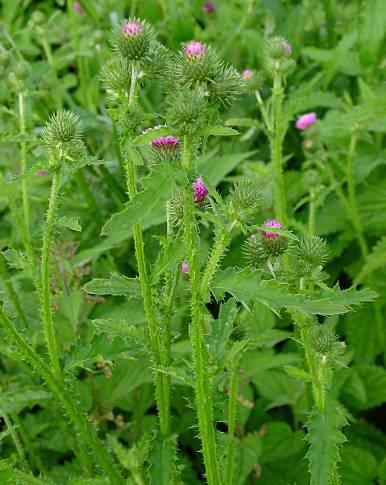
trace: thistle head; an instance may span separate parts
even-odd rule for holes
[[[189,265],[186,261],[182,262],[181,267],[181,272],[186,274],[187,273],[189,272]]]
[[[272,37],[267,40],[265,44],[264,55],[264,62],[265,68],[269,74],[273,77],[278,73],[281,73],[284,77],[291,70],[294,65],[294,61],[290,57],[292,53],[292,46],[284,38],[280,37]]]
[[[201,177],[199,177],[196,182],[193,183],[194,197],[194,202],[199,203],[200,203],[205,199],[208,194],[208,190],[203,181]]]
[[[174,97],[169,100],[166,116],[166,123],[178,133],[181,135],[189,135],[205,124],[208,106],[201,94],[196,91],[191,91],[181,90]]]
[[[243,246],[243,252],[250,264],[255,264],[270,260],[279,258],[288,248],[288,241],[286,237],[280,234],[265,230],[263,230],[256,234],[252,234],[245,242]],[[263,223],[266,228],[283,229],[283,227],[277,220],[270,220]]]
[[[127,99],[129,89],[130,89],[131,76],[130,63],[125,59],[112,59],[102,66],[100,73],[101,80],[107,95],[111,102],[121,103],[121,99]]]
[[[255,213],[260,205],[261,199],[261,190],[254,179],[250,177],[246,177],[237,181],[231,191],[231,201],[235,216],[235,218],[242,223],[244,222],[248,223],[249,218]]]
[[[147,22],[136,19],[124,19],[120,27],[113,32],[112,43],[116,51],[121,58],[131,61],[136,60],[145,60],[149,53],[153,42],[155,38],[154,32],[151,26]]]
[[[291,56],[292,52],[292,45],[287,41],[286,40],[283,44],[284,51],[287,57]]]
[[[320,270],[329,258],[329,250],[327,242],[322,238],[314,235],[312,236],[305,236],[300,239],[297,244],[297,269],[301,276],[310,275],[315,270]]]
[[[202,8],[205,13],[213,13],[216,11],[216,7],[213,1],[209,0],[205,2]]]
[[[311,346],[315,353],[319,355],[322,359],[323,364],[329,362],[327,361],[332,361],[332,363],[341,357],[344,352],[345,348],[345,343],[340,341],[337,335],[334,330],[325,324],[319,324],[311,330],[310,339]]]
[[[206,51],[206,49],[205,45],[198,41],[193,40],[189,42],[185,45],[184,51],[185,57],[189,59],[195,59],[200,58],[205,55]]]
[[[79,117],[71,111],[67,110],[60,110],[52,115],[46,124],[41,136],[44,143],[50,148],[52,152],[56,152],[61,151],[63,156],[69,156],[72,154],[78,153],[84,150],[84,145],[82,139],[82,130],[80,126]]]
[[[298,130],[305,130],[317,122],[317,115],[315,112],[311,112],[303,115],[298,118],[295,125]]]
[[[152,156],[155,162],[159,162],[165,160],[174,160],[178,158],[180,154],[180,142],[178,138],[170,135],[163,137],[159,137],[151,141],[150,145],[152,149]]]
[[[249,69],[245,69],[242,73],[242,77],[244,80],[249,79],[253,76],[253,71]]]

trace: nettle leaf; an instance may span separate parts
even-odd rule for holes
[[[286,405],[295,405],[303,393],[305,388],[304,384],[294,379],[278,369],[272,369],[259,372],[252,380],[259,392],[268,402],[266,409],[270,409]]]
[[[237,445],[236,460],[236,464],[234,476],[234,483],[238,485],[243,485],[255,467],[259,465],[259,461],[262,449],[262,437],[256,432],[247,434]]]
[[[105,225],[102,230],[103,235],[113,236],[115,241],[119,240],[121,242],[130,238],[133,230],[133,226],[150,214],[154,216],[153,211],[161,210],[164,214],[166,201],[170,200],[176,183],[182,178],[182,171],[177,164],[172,164],[168,162],[158,165],[143,181],[144,189],[133,197],[125,206],[123,210],[113,215]]]
[[[288,424],[280,421],[266,423],[266,433],[263,440],[263,447],[261,455],[261,464],[267,464],[267,468],[272,468],[272,464],[278,461],[282,461],[287,459],[293,455],[303,451],[305,447],[304,437],[304,433],[299,430],[294,432]]]
[[[246,268],[238,272],[235,268],[230,267],[225,270],[218,273],[211,287],[213,293],[218,301],[224,297],[226,293],[230,293],[239,301],[247,305],[252,301],[257,300],[265,305],[278,315],[282,308],[297,310],[307,315],[328,315],[341,314],[350,311],[352,306],[375,299],[376,293],[368,289],[358,290],[352,289],[341,291],[337,287],[329,291],[323,291],[321,299],[314,299],[301,295],[288,293],[288,285],[278,283],[273,280],[262,280],[259,272],[250,268]]]
[[[382,346],[383,337],[382,336],[383,328],[379,324],[377,317],[372,306],[368,306],[347,315],[343,319],[344,326],[343,326],[347,339],[349,347],[354,350],[354,361],[362,363],[373,363],[377,355],[383,351]]]
[[[378,464],[376,458],[368,451],[352,446],[345,446],[342,451],[342,463],[340,467],[340,471],[342,478],[342,483],[346,483],[352,485],[362,485],[375,483],[374,481],[378,475]]]
[[[362,381],[366,398],[365,401],[359,396],[350,395],[350,404],[355,408],[361,410],[370,409],[382,405],[386,400],[386,370],[382,367],[376,365],[364,364],[359,364],[352,367],[356,372]]]
[[[51,393],[37,388],[28,388],[24,386],[20,388],[13,388],[7,389],[1,393],[1,398],[0,402],[1,406],[7,414],[12,413],[18,413],[26,408],[30,408],[52,398]]]
[[[309,451],[306,455],[309,461],[309,469],[311,476],[310,485],[325,485],[330,483],[331,474],[334,467],[340,459],[339,450],[340,446],[347,440],[340,429],[347,424],[346,420],[337,404],[332,401],[327,401],[323,412],[315,408],[306,424],[308,431],[306,438],[310,445]]]
[[[173,435],[166,438],[157,435],[151,443],[148,458],[149,464],[148,475],[149,485],[170,485],[177,484],[177,436]]]
[[[141,289],[139,280],[136,278],[129,278],[123,275],[115,274],[111,274],[108,279],[98,278],[94,279],[84,285],[84,289],[87,293],[97,295],[126,296],[130,298],[141,298]]]
[[[123,339],[130,339],[134,342],[136,342],[140,345],[145,343],[145,335],[144,330],[123,320],[111,319],[96,319],[91,321],[91,324],[94,326],[97,333],[104,333],[112,337],[119,337]]]

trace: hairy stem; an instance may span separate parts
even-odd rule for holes
[[[123,483],[123,479],[107,454],[104,446],[98,438],[91,424],[82,413],[74,397],[69,389],[64,387],[63,383],[36,353],[29,344],[25,342],[22,336],[16,329],[0,304],[0,321],[10,341],[14,344],[22,358],[45,380],[48,386],[61,402],[63,407],[79,432],[81,438],[84,442],[94,453],[101,467],[106,473],[113,484],[119,485]]]
[[[59,361],[52,314],[50,290],[50,277],[51,249],[58,203],[60,176],[60,167],[55,172],[52,181],[45,226],[43,236],[41,269],[40,296],[41,316],[50,359],[53,370],[57,377],[61,376],[61,369]]]
[[[237,402],[238,380],[239,364],[238,359],[234,358],[231,363],[230,370],[230,385],[228,407],[228,416],[227,421],[228,427],[227,438],[228,440],[226,448],[225,480],[225,485],[233,485],[234,452],[235,442],[235,428],[236,420]]]
[[[208,292],[209,286],[211,283],[219,264],[224,255],[226,249],[229,243],[230,237],[229,230],[221,228],[216,231],[214,243],[201,280],[201,294],[204,295]]]
[[[192,347],[195,375],[195,389],[197,410],[199,431],[202,444],[207,483],[211,485],[219,485],[221,481],[216,450],[216,443],[213,414],[212,387],[209,371],[208,353],[205,343],[204,317],[205,307],[201,297],[201,290],[198,258],[196,241],[197,237],[197,231],[195,219],[193,194],[187,176],[187,184],[183,199],[183,216],[184,240],[186,256],[189,267],[189,272],[191,296],[191,315],[190,336]],[[187,138],[185,136],[184,141],[182,165],[188,169],[191,167],[191,161]]]
[[[286,227],[288,222],[287,217],[287,208],[283,172],[282,145],[283,137],[282,106],[284,91],[280,74],[278,72],[274,78],[274,83],[272,91],[272,121],[273,131],[270,135],[271,153],[271,159],[274,166],[275,198],[275,208],[276,216],[283,226]]]

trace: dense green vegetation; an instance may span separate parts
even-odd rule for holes
[[[27,484],[243,485],[365,485],[386,483],[386,325],[386,136],[385,54],[386,6],[384,0],[212,0],[123,0],[2,0],[0,10],[0,483]]]

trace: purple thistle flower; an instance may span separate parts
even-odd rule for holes
[[[155,139],[150,142],[151,146],[157,148],[173,148],[179,145],[179,139],[176,137],[169,135],[170,136],[163,137],[159,137]]]
[[[296,128],[300,130],[305,130],[316,122],[317,118],[317,116],[315,112],[311,112],[303,115],[298,118],[296,122]]]
[[[81,16],[85,15],[84,14],[83,10],[79,2],[78,1],[74,1],[73,5],[73,9],[75,13],[79,14]]]
[[[200,176],[194,184],[193,182],[194,196],[194,201],[196,202],[200,202],[207,196],[208,192],[208,190],[206,186],[205,186],[201,177]]]
[[[216,9],[215,4],[211,1],[209,0],[205,2],[203,6],[203,11],[207,13],[214,13]]]
[[[253,71],[249,69],[245,69],[242,73],[243,80],[244,79],[248,79],[252,77],[253,73]]]
[[[189,271],[189,265],[186,261],[182,262],[181,267],[181,271],[184,273],[188,273]]]
[[[289,42],[285,41],[283,45],[284,50],[286,55],[289,57],[292,53],[292,46]]]
[[[140,22],[134,21],[127,21],[123,26],[122,33],[130,37],[133,37],[139,34],[142,30],[142,26]]]
[[[264,226],[267,227],[271,227],[277,229],[283,229],[283,227],[277,220],[273,219],[272,220],[268,220],[264,222]],[[276,239],[280,238],[280,235],[279,234],[268,231],[263,231],[263,236],[267,239]]]
[[[197,41],[193,40],[192,39],[185,47],[184,52],[186,57],[191,58],[196,58],[201,57],[205,54],[206,50],[206,47],[201,43]]]
[[[44,169],[37,171],[35,175],[40,177],[45,176],[48,174],[48,170]]]

